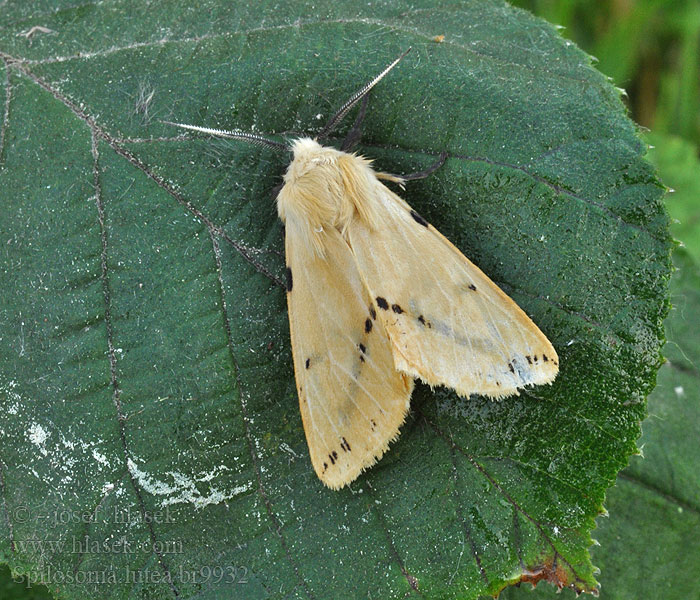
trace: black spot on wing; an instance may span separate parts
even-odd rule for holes
[[[426,320],[424,316],[421,313],[417,319],[422,325],[428,327],[428,328],[432,328],[432,326],[431,322]]]
[[[542,355],[543,359],[544,362],[548,362],[549,361],[548,357],[544,354]]]
[[[305,362],[305,368],[308,369],[309,369],[310,365],[310,358],[307,358]]]
[[[515,373],[515,371],[514,367],[512,363],[508,363],[508,366],[511,373]]]
[[[377,315],[375,310],[373,306],[370,306],[369,310],[371,318],[374,320],[376,320]]]
[[[477,288],[476,287],[474,284],[469,284],[469,286],[468,286],[470,290],[475,291],[476,291]]]
[[[419,224],[425,227],[428,227],[428,224],[423,217],[414,210],[412,209],[410,212],[412,218]]]
[[[344,451],[348,452],[351,451],[351,448],[345,437],[342,437],[341,440],[341,447]]]
[[[388,310],[389,306],[387,301],[385,298],[381,297],[377,297],[376,299],[378,307],[383,310]]]
[[[404,312],[400,305],[396,304],[393,304],[391,308],[392,308],[393,312],[397,314],[401,314]]]
[[[363,343],[359,343],[358,346],[360,350],[361,354],[359,356],[360,361],[364,363],[365,361],[365,357],[363,356],[367,353],[367,349],[366,347]]]
[[[372,331],[373,325],[372,320],[369,318],[367,318],[365,322],[365,333],[369,333]]]
[[[528,363],[529,364],[531,365],[532,364],[532,360],[531,356],[527,355],[525,357]]]
[[[286,267],[286,288],[287,292],[291,292],[293,287],[293,284],[292,271],[290,267]]]

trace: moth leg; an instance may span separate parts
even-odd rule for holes
[[[366,114],[369,97],[369,93],[363,97],[359,112],[354,122],[352,127],[346,136],[341,146],[342,151],[348,152],[357,145],[361,137],[361,126]]]
[[[279,194],[281,190],[284,185],[283,181],[272,188],[271,192],[271,196],[273,201],[276,201]]]
[[[414,180],[426,178],[442,166],[445,162],[448,155],[444,150],[440,155],[437,161],[424,170],[404,175],[399,176],[386,173],[376,173],[378,178],[387,180],[404,182],[410,180]]]

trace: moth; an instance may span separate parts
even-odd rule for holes
[[[359,139],[359,128],[367,106],[368,93],[407,54],[407,50],[348,100],[315,138],[301,137],[285,144],[250,133],[171,123],[190,130],[252,142],[293,153],[277,197],[278,215],[284,224],[289,325],[298,398],[312,465],[320,480],[332,489],[341,489],[378,461],[397,437],[408,411],[415,378],[432,386],[443,385],[466,397],[475,393],[496,399],[519,393],[520,387],[553,382],[558,372],[557,351],[524,311],[404,200],[385,185],[425,176],[443,164],[445,156],[428,171],[402,177],[373,170],[371,161],[350,151]],[[356,103],[362,100],[360,113],[340,149],[321,144]]]

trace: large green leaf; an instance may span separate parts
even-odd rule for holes
[[[587,546],[607,488],[633,452],[658,365],[671,252],[661,186],[642,157],[645,150],[614,89],[577,48],[557,36],[554,27],[499,2],[412,3],[323,2],[178,4],[156,7],[109,1],[97,4],[3,5],[0,44],[5,72],[0,234],[5,254],[0,302],[1,557],[17,572],[46,580],[54,594],[67,598],[211,598],[466,597],[495,592],[512,581],[544,579],[582,591],[596,587]],[[400,439],[378,465],[340,493],[323,488],[310,467],[294,389],[283,288],[280,226],[270,194],[285,166],[279,155],[241,144],[181,139],[157,118],[282,134],[316,131],[347,97],[410,44],[415,49],[373,93],[361,148],[383,171],[404,172],[424,168],[444,149],[448,163],[429,179],[408,185],[406,199],[448,236],[533,317],[559,351],[562,370],[554,385],[499,402],[418,386]]]
[[[630,466],[620,473],[616,486],[608,491],[606,503],[611,518],[599,520],[594,536],[601,545],[593,550],[593,558],[601,569],[601,600],[656,598],[684,600],[697,597],[697,574],[700,570],[700,540],[697,534],[700,529],[700,432],[700,342],[697,335],[697,325],[700,321],[700,269],[687,252],[678,249],[673,257],[677,270],[672,281],[671,296],[674,307],[666,323],[668,341],[664,349],[668,359],[659,372],[658,385],[649,398],[649,419],[645,421],[641,441],[645,457],[633,457]],[[563,598],[539,585],[534,595],[529,589],[509,590],[503,598],[536,600]]]

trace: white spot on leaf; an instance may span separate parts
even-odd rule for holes
[[[93,447],[92,451],[92,455],[95,460],[100,463],[106,466],[109,466],[109,463],[105,455],[100,453],[95,449]]]
[[[200,474],[196,476],[191,476],[175,471],[170,471],[165,474],[171,478],[172,482],[163,481],[140,469],[133,460],[129,459],[127,463],[130,473],[145,491],[156,496],[166,496],[160,503],[161,507],[182,503],[191,503],[197,508],[202,508],[210,504],[217,504],[223,502],[249,490],[253,486],[251,482],[235,487],[231,490],[227,491],[220,490],[209,484],[205,493],[201,492],[196,483],[209,483],[224,471],[231,470],[226,465],[220,465],[209,472]]]
[[[47,451],[45,447],[45,443],[50,434],[40,425],[36,423],[32,423],[27,434],[29,441],[38,447],[41,454],[45,456],[47,455]]]

